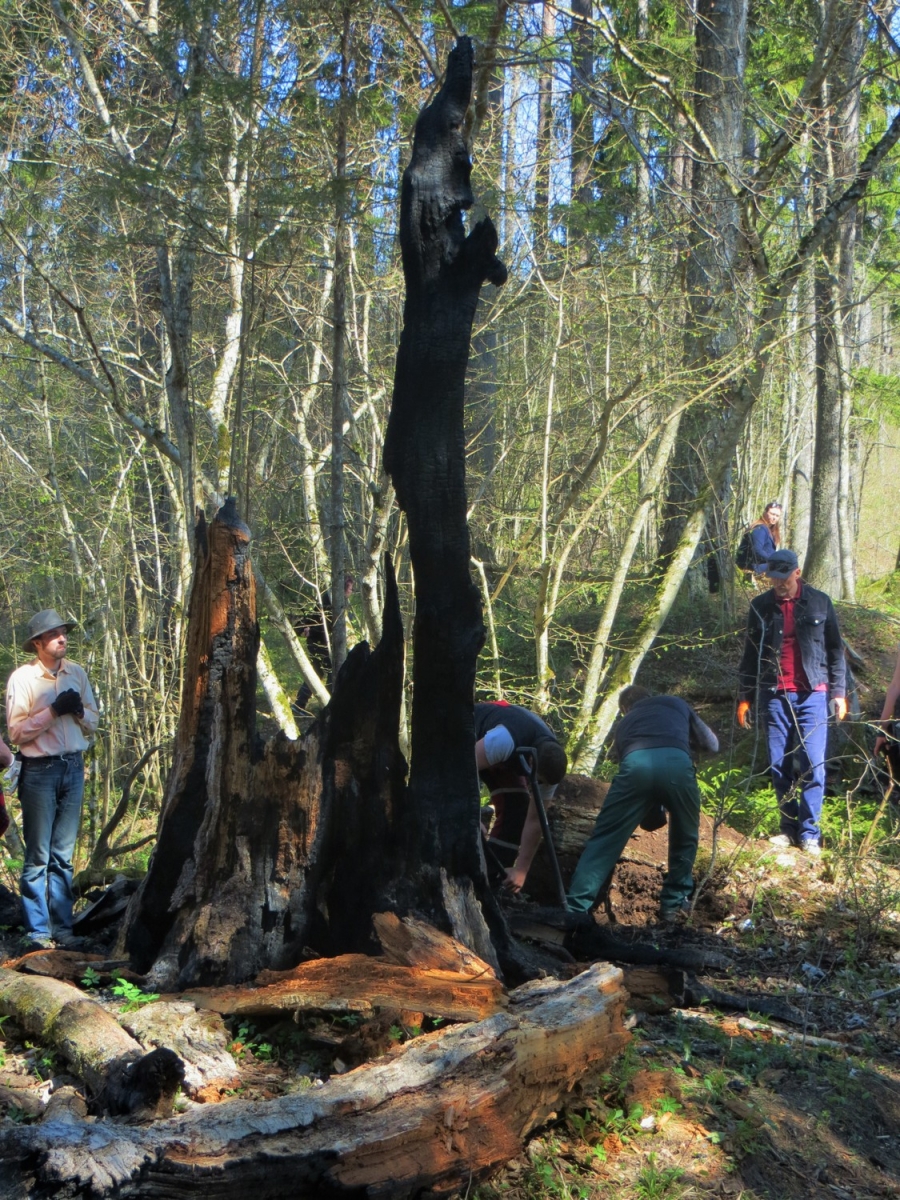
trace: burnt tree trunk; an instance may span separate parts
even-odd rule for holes
[[[249,533],[229,500],[209,526],[199,520],[181,715],[153,858],[147,875],[129,907],[119,947],[157,987],[172,989],[209,984],[236,983],[256,976],[261,970],[294,967],[309,944],[323,954],[372,948],[371,913],[385,907],[381,896],[388,868],[380,849],[395,835],[390,822],[406,769],[398,744],[403,655],[403,635],[392,568],[388,562],[383,637],[374,653],[362,642],[347,659],[336,682],[333,699],[318,723],[301,741],[292,742],[281,733],[263,741],[256,729],[256,656],[259,639]]]
[[[388,563],[382,638],[375,652],[358,645],[340,670],[328,709],[301,742],[259,738],[255,723],[258,632],[248,530],[229,500],[208,529],[200,520],[190,616],[183,706],[155,852],[147,878],[129,907],[121,948],[158,988],[239,983],[267,969],[293,968],[306,945],[325,955],[376,950],[371,918],[376,912],[418,913],[496,966],[520,963],[486,880],[479,837],[479,788],[474,760],[473,683],[483,632],[479,594],[471,579],[465,484],[464,388],[473,319],[482,282],[503,283],[507,272],[496,256],[497,236],[489,219],[465,233],[462,213],[474,203],[463,127],[472,87],[473,50],[465,37],[450,54],[445,84],[417,122],[412,158],[402,180],[401,241],[407,296],[384,459],[408,522],[415,595],[411,778],[408,789],[398,740],[403,668],[403,636],[395,583]]]
[[[479,593],[471,578],[465,480],[464,389],[473,319],[482,283],[505,283],[506,269],[496,256],[497,236],[490,219],[481,220],[467,235],[462,214],[472,206],[471,163],[464,136],[464,120],[472,92],[473,44],[464,36],[450,53],[445,81],[435,99],[417,120],[411,161],[403,175],[400,230],[406,297],[384,460],[408,523],[416,605],[413,639],[413,693],[410,782],[404,801],[404,840],[397,848],[398,907],[419,909],[490,962],[493,956],[479,902],[489,898],[480,857],[478,780],[475,767],[473,706],[476,660],[484,638]]]

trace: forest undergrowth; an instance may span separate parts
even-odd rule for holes
[[[468,1190],[472,1200],[565,1200],[614,1194],[624,1200],[682,1200],[694,1196],[732,1196],[752,1200],[820,1196],[859,1200],[896,1194],[900,1186],[900,823],[892,805],[883,805],[882,779],[867,766],[873,731],[867,720],[879,710],[898,641],[896,609],[841,606],[841,622],[856,655],[861,710],[835,743],[825,814],[825,853],[821,861],[772,847],[766,839],[778,826],[759,730],[737,731],[733,724],[733,674],[742,631],[736,626],[709,637],[712,601],[706,609],[686,605],[676,612],[639,679],[657,690],[684,694],[719,732],[721,753],[700,769],[705,813],[693,917],[682,930],[665,933],[654,924],[665,851],[665,830],[618,870],[612,903],[620,934],[663,945],[681,945],[727,953],[730,969],[700,980],[723,991],[785,1001],[798,1016],[795,1024],[707,1005],[631,1016],[633,1042],[609,1072],[529,1141],[522,1154],[490,1180]],[[232,1020],[227,1044],[240,1072],[234,1087],[202,1101],[270,1098],[311,1087],[420,1035],[423,1024],[394,1018],[355,1023]],[[0,1027],[0,1103],[6,1121],[35,1121],[53,1090],[71,1082],[52,1053],[5,1022]],[[79,983],[113,1012],[126,1013],[154,999],[133,981],[99,978],[88,969]],[[4,959],[22,953],[22,932],[8,915],[0,936]],[[142,871],[149,846],[113,863],[112,870]],[[7,852],[1,881],[14,892],[19,863]],[[130,836],[139,836],[148,821],[139,814]],[[81,845],[80,866],[87,864],[90,847]],[[199,1102],[181,1096],[179,1110]]]

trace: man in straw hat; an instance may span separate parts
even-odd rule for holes
[[[11,740],[18,744],[22,765],[19,789],[26,854],[20,883],[25,924],[33,944],[43,947],[72,945],[73,855],[80,822],[84,785],[83,755],[98,724],[99,714],[86,672],[66,657],[68,634],[73,626],[52,609],[39,612],[29,620],[24,649],[37,657],[14,671],[7,685],[7,724]]]

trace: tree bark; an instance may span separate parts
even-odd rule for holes
[[[184,1065],[171,1049],[158,1049],[145,1056],[143,1049],[100,1004],[88,998],[77,988],[60,980],[25,975],[0,967],[0,1014],[10,1017],[28,1033],[53,1047],[87,1085],[94,1097],[111,1112],[144,1117],[169,1115],[177,1089],[184,1080]]]
[[[278,1200],[288,1194],[300,1198],[374,1195],[408,1197],[464,1191],[519,1153],[526,1135],[601,1074],[630,1038],[622,1024],[626,995],[619,970],[601,963],[566,983],[544,980],[511,993],[509,1011],[413,1040],[402,1052],[328,1081],[323,1087],[264,1102],[227,1102],[202,1108],[186,1116],[144,1127],[48,1119],[38,1126],[7,1125],[0,1133],[0,1199],[64,1195],[84,1198],[210,1196]]]
[[[201,519],[197,535],[198,559],[191,603],[182,709],[154,855],[147,875],[129,908],[119,946],[160,989],[244,981],[268,968],[285,969],[298,962],[304,945],[315,944],[320,952],[361,951],[372,946],[371,914],[388,907],[381,892],[392,860],[383,850],[399,836],[390,823],[405,767],[397,742],[402,674],[403,637],[393,572],[388,566],[384,636],[374,653],[362,642],[348,658],[328,710],[300,743],[279,734],[264,743],[256,732],[256,659],[259,639],[249,533],[229,501],[208,528]]]
[[[466,234],[461,213],[472,206],[471,164],[462,132],[472,87],[473,49],[469,38],[461,38],[450,54],[444,85],[417,122],[412,157],[402,182],[400,236],[406,291],[404,326],[398,351],[392,407],[383,457],[395,487],[398,504],[407,516],[416,605],[413,638],[413,694],[410,784],[402,805],[403,844],[396,849],[397,911],[420,910],[489,962],[496,961],[477,900],[491,902],[480,854],[478,781],[475,768],[473,711],[475,664],[484,636],[478,590],[471,578],[465,480],[464,389],[473,318],[484,280],[500,286],[507,272],[496,256],[497,234],[487,217]]]
[[[690,206],[691,213],[690,250],[684,266],[688,308],[684,355],[687,370],[697,372],[697,388],[734,352],[739,340],[739,321],[733,295],[740,248],[741,208],[722,173],[722,167],[731,180],[739,177],[743,139],[743,77],[746,58],[747,0],[698,0],[695,30],[697,62],[694,87],[696,116],[706,136],[708,147],[695,137]],[[684,418],[671,472],[664,515],[661,554],[666,562],[675,554],[692,506],[706,479],[706,446],[714,440],[724,405],[723,395],[715,395],[712,400],[694,406]]]

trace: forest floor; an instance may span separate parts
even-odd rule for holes
[[[634,1040],[598,1085],[530,1139],[522,1153],[489,1181],[469,1190],[465,1200],[548,1200],[615,1195],[623,1200],[685,1200],[689,1197],[728,1196],[752,1200],[791,1200],[812,1197],[860,1200],[900,1195],[900,843],[871,778],[862,786],[868,718],[878,713],[899,640],[896,617],[859,606],[841,606],[841,622],[859,659],[861,717],[847,726],[826,808],[826,852],[819,860],[769,845],[775,815],[759,733],[733,729],[734,669],[742,638],[736,628],[709,637],[710,615],[692,607],[648,658],[638,682],[687,697],[719,734],[723,750],[703,776],[705,800],[694,912],[688,924],[672,932],[655,925],[667,840],[666,830],[638,833],[627,847],[610,896],[618,937],[670,947],[689,947],[728,955],[728,972],[703,974],[702,982],[733,994],[746,993],[788,1002],[797,1014],[792,1023],[705,1006],[630,1015]],[[414,1014],[388,1014],[365,1024],[349,1018],[228,1022],[224,1040],[238,1072],[230,1086],[193,1099],[179,1097],[179,1109],[235,1096],[260,1100],[307,1088],[408,1042],[429,1025]],[[9,1022],[0,1022],[0,1115],[12,1121],[36,1120],[49,1092],[71,1081],[46,1048],[32,1043]],[[113,1012],[142,1002],[139,992],[85,975],[81,985]],[[11,894],[7,911],[0,893],[0,963],[23,953]],[[866,854],[859,847],[877,817],[877,836]],[[86,950],[108,955],[112,936]],[[564,971],[572,975],[586,964],[572,963]]]
[[[596,1197],[613,1194],[626,1200],[684,1200],[692,1196],[732,1196],[752,1200],[821,1197],[859,1200],[900,1195],[900,872],[873,861],[862,867],[829,852],[819,861],[725,829],[713,869],[701,888],[691,921],[673,933],[654,924],[665,851],[665,830],[638,834],[628,846],[612,894],[617,936],[665,946],[725,952],[732,964],[726,973],[704,973],[702,981],[732,993],[747,993],[786,1000],[798,1013],[795,1024],[708,1006],[633,1016],[633,1042],[600,1083],[531,1139],[519,1157],[471,1192],[472,1200]],[[229,1097],[271,1098],[308,1087],[408,1041],[420,1030],[395,1016],[346,1027],[337,1020],[231,1022],[227,1042],[240,1074],[230,1086],[202,1097],[205,1103]],[[7,1120],[28,1121],[29,1107],[16,1101],[29,1090],[31,1104],[71,1080],[48,1052],[6,1025],[0,1036],[0,1080]],[[129,1000],[87,978],[85,988],[113,1011],[121,1011]],[[709,870],[712,822],[705,820],[700,873]],[[14,956],[22,948],[15,930],[6,928],[0,950]],[[181,1110],[198,1102],[181,1097]]]
[[[900,1196],[900,836],[900,825],[890,809],[879,812],[880,786],[866,766],[874,730],[900,641],[899,598],[876,587],[857,605],[838,605],[841,628],[852,649],[859,710],[833,737],[824,822],[826,851],[820,860],[770,846],[766,835],[777,832],[777,812],[767,778],[764,740],[758,727],[746,733],[735,727],[736,670],[743,644],[742,624],[721,617],[718,598],[697,597],[676,612],[638,674],[637,683],[687,698],[720,736],[720,754],[700,768],[705,812],[695,875],[701,882],[692,920],[675,934],[655,926],[666,846],[666,830],[635,834],[616,873],[611,899],[619,937],[726,953],[732,961],[727,975],[703,977],[724,991],[782,998],[799,1011],[798,1025],[705,1006],[634,1016],[633,1042],[596,1091],[531,1140],[520,1157],[473,1193],[473,1200],[563,1200],[614,1195],[620,1200],[686,1200],[690,1197],[725,1196],[750,1200],[863,1199]],[[859,850],[874,822],[876,837],[861,855]],[[712,855],[713,821],[720,823],[716,853]]]
[[[900,873],[878,864],[852,865],[828,853],[821,861],[729,833],[721,860],[699,897],[692,920],[675,934],[653,926],[663,868],[653,864],[666,831],[634,839],[625,854],[633,860],[620,866],[613,899],[619,937],[724,952],[732,959],[727,976],[706,975],[703,980],[731,993],[749,993],[787,1000],[799,1013],[797,1024],[703,1007],[634,1016],[633,1042],[596,1092],[530,1141],[523,1155],[474,1193],[479,1200],[618,1196],[624,1200],[682,1200],[694,1196],[731,1196],[751,1200],[820,1197],[860,1200],[900,1195]]]

